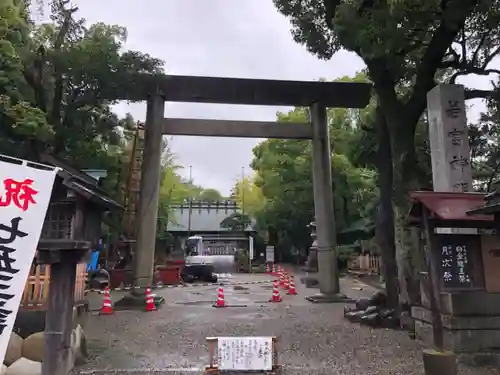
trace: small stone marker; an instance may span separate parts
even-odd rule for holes
[[[277,350],[275,337],[206,337],[209,348],[209,358],[210,362],[206,369],[205,374],[218,374],[222,371],[253,372],[258,371],[263,371],[273,374],[279,370]]]

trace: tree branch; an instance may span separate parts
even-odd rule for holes
[[[325,9],[325,19],[327,26],[331,29],[333,29],[333,19],[335,18],[337,6],[341,4],[342,0],[323,0],[323,2]]]
[[[455,0],[457,1],[447,1],[443,7],[443,13],[440,26],[436,30],[422,59],[416,73],[416,80],[412,94],[406,104],[406,108],[409,116],[408,122],[413,125],[411,131],[414,132],[419,119],[426,106],[426,95],[435,85],[435,74],[440,67],[444,56],[462,28],[467,17],[473,10],[477,4],[477,0]],[[453,17],[445,13],[453,13]],[[453,21],[446,21],[451,18]]]
[[[488,35],[491,30],[487,31],[489,32],[484,32],[479,42],[477,47],[472,56],[471,60],[471,64],[476,65],[477,65],[479,55],[479,51],[482,49],[483,45],[486,40]]]
[[[500,52],[500,46],[493,50],[493,51],[485,60],[483,67],[486,68],[489,64]]]
[[[60,123],[61,110],[63,93],[64,89],[64,81],[62,75],[60,62],[58,61],[59,57],[57,54],[60,53],[65,38],[68,32],[70,27],[70,23],[72,15],[72,11],[70,10],[65,13],[65,17],[62,25],[61,26],[55,41],[54,46],[55,57],[53,62],[54,66],[54,75],[55,81],[54,86],[55,86],[52,106],[52,110],[50,116],[50,120],[51,124],[55,125],[59,125]]]
[[[496,74],[500,75],[500,70],[498,69],[489,69],[483,70],[482,68],[474,67],[468,67],[468,68],[461,70],[457,72],[452,75],[449,81],[451,83],[455,83],[456,79],[460,76],[462,76],[470,74],[474,74],[483,76],[487,76],[491,74]]]
[[[461,45],[462,61],[465,62],[467,61],[467,48],[465,32],[465,27],[464,27],[461,32],[462,36],[460,43]]]
[[[497,99],[499,98],[500,94],[493,90],[468,89],[466,89],[465,92],[465,98],[466,100],[473,99]]]

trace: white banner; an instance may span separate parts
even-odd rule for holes
[[[54,182],[58,169],[42,170],[27,166],[27,162],[15,159],[19,164],[0,161],[0,352],[1,364],[3,362],[24,289],[40,237]]]

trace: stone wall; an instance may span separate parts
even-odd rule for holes
[[[44,339],[45,319],[46,312],[42,310],[30,310],[20,309],[17,316],[7,349],[3,365],[0,369],[0,375],[40,375],[43,361],[45,344]],[[84,363],[87,356],[87,351],[86,340],[84,330],[88,316],[88,305],[82,304],[73,308],[73,329],[71,335],[71,354],[68,360],[67,367],[68,374],[74,366]]]
[[[0,371],[0,375],[41,375],[42,363],[45,353],[44,331],[33,333],[24,339],[14,332],[11,335],[5,357],[4,362]],[[82,327],[78,324],[71,334],[70,357],[68,358],[67,369],[68,374],[76,365],[84,363],[87,355],[86,339]]]
[[[453,293],[441,293],[441,314],[444,332],[445,347],[458,353],[491,352],[497,352],[500,347],[500,293],[488,293],[484,291]],[[432,344],[432,319],[429,300],[423,295],[422,306],[412,306],[412,316],[415,321],[415,333],[417,338],[427,344]]]

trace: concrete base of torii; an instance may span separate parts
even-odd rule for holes
[[[333,294],[318,294],[310,296],[305,297],[306,300],[313,303],[344,303],[353,302],[353,300],[342,293],[337,293]]]
[[[146,306],[146,300],[144,294],[137,294],[131,293],[126,295],[121,299],[115,302],[114,306],[116,310],[145,310]],[[157,309],[165,302],[164,298],[160,296],[154,296],[153,299]]]

